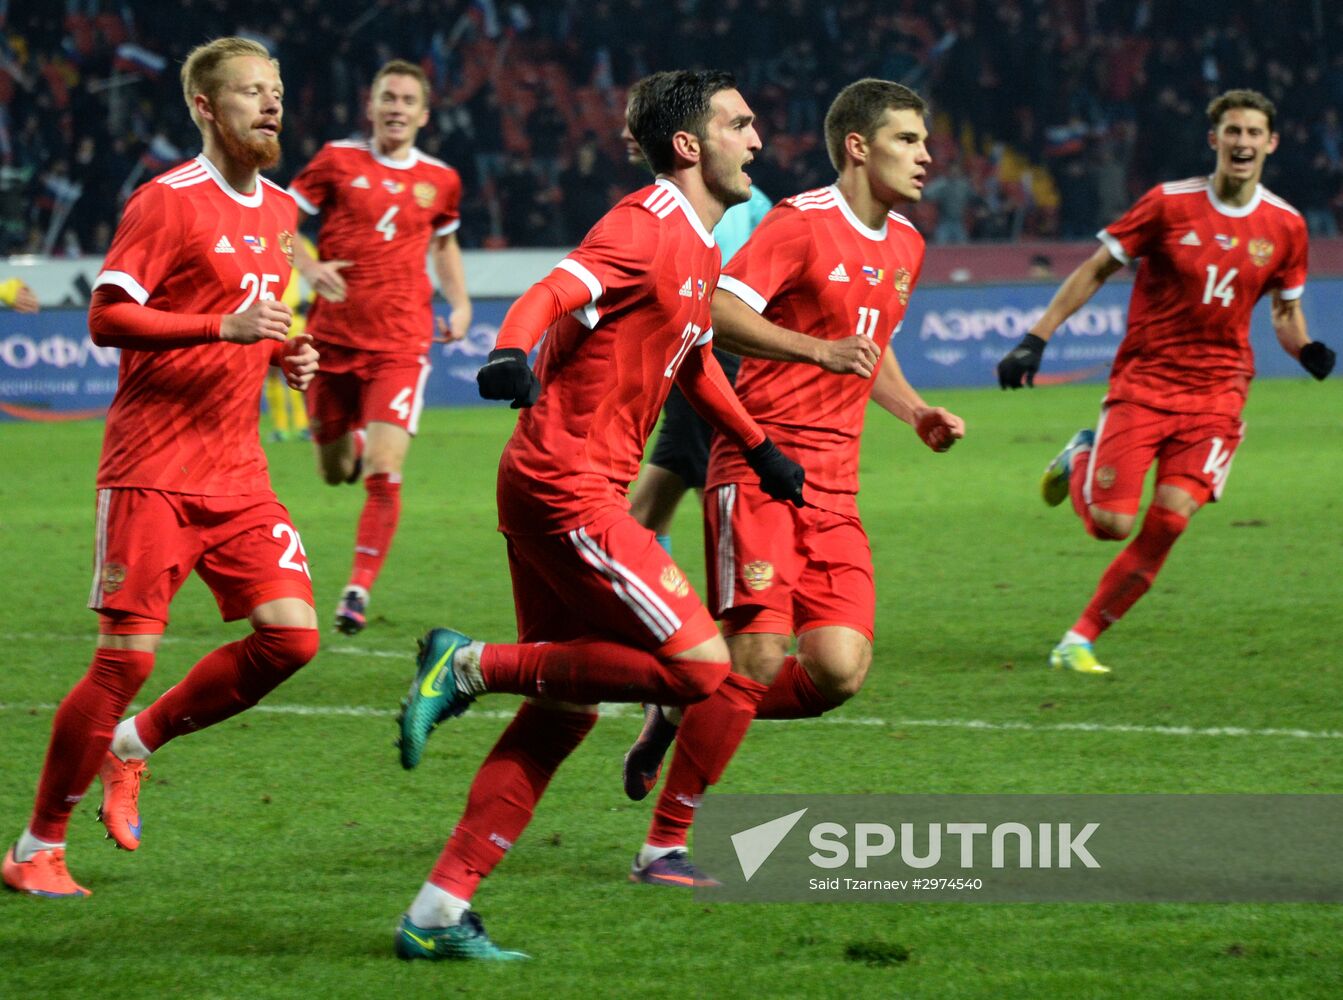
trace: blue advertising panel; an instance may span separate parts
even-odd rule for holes
[[[1021,337],[1044,310],[1056,286],[1049,284],[929,287],[916,289],[894,347],[907,378],[917,388],[979,387],[996,385],[995,364]],[[88,338],[85,311],[56,309],[29,316],[7,311],[0,315],[0,419],[74,419],[101,416],[109,405],[116,386],[118,351],[94,346]],[[1036,383],[1103,382],[1124,332],[1130,284],[1118,282],[1105,286],[1055,334]],[[425,391],[428,406],[480,405],[474,375],[489,353],[511,299],[485,299],[474,302],[474,322],[466,340],[432,347],[432,371]],[[1251,327],[1259,377],[1308,377],[1275,341],[1266,300],[1257,307]],[[1309,284],[1304,300],[1309,327],[1328,341],[1327,317],[1343,315],[1343,279],[1324,279]]]

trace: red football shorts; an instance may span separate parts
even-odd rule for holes
[[[338,440],[351,431],[375,421],[393,424],[413,435],[417,432],[425,388],[431,368],[427,358],[422,356],[359,350],[323,342],[316,345],[320,355],[320,367],[306,393],[306,403],[313,440],[320,445]]]
[[[870,546],[857,512],[856,498],[846,497],[839,512],[811,506],[801,508],[766,497],[754,483],[735,483],[718,487],[705,494],[706,540],[706,565],[709,569],[709,605],[716,617],[727,622],[726,634],[754,633],[799,634],[822,626],[845,626],[873,639],[875,611],[875,586]]]
[[[669,657],[719,635],[715,624],[680,568],[657,542],[655,536],[626,513],[619,512],[564,533],[540,535],[506,535],[520,642],[551,642],[613,635],[628,643]]]
[[[1101,412],[1084,487],[1085,501],[1113,513],[1133,515],[1138,511],[1147,472],[1155,461],[1157,467],[1156,484],[1175,486],[1188,492],[1201,505],[1219,499],[1230,471],[1232,459],[1243,437],[1244,425],[1237,417],[1217,414],[1187,414],[1164,411],[1121,400],[1104,406]]]
[[[205,497],[130,488],[112,488],[97,491],[94,578],[88,606],[96,611],[128,613],[168,623],[170,602],[193,569],[213,592],[225,622],[247,617],[254,608],[271,600],[293,597],[314,605],[310,575],[302,543],[285,507],[270,493],[238,497]]]

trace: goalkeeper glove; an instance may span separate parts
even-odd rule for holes
[[[767,436],[763,442],[745,453],[746,462],[759,477],[762,491],[772,499],[789,501],[797,507],[805,506],[801,491],[805,480],[805,473],[802,467],[782,453]]]
[[[540,380],[528,365],[526,353],[518,348],[493,349],[488,356],[487,363],[478,370],[477,381],[481,398],[496,400],[511,399],[511,408],[515,409],[532,406],[537,400],[540,390]]]
[[[1004,389],[1010,388],[1015,389],[1024,385],[1033,387],[1034,378],[1040,367],[1042,357],[1047,341],[1029,332],[998,364],[997,371],[1000,386]]]
[[[1299,354],[1299,362],[1305,370],[1317,380],[1322,380],[1328,376],[1334,367],[1336,359],[1336,353],[1322,342],[1314,341],[1303,346]]]

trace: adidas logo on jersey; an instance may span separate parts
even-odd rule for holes
[[[681,287],[679,291],[679,296],[689,298],[694,297],[693,283],[691,278],[687,278],[685,282]]]
[[[232,254],[236,252],[226,235],[222,235],[214,247],[214,252],[218,254]]]
[[[1196,247],[1201,246],[1201,242],[1198,237],[1195,231],[1191,230],[1178,242],[1183,246],[1191,246]]]
[[[351,188],[370,189],[371,185],[365,176],[361,175],[354,179],[351,183]]]
[[[841,261],[829,275],[829,280],[836,282],[849,282],[850,279]]]

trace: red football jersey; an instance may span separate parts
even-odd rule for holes
[[[924,241],[911,222],[891,211],[880,230],[870,229],[855,216],[835,185],[788,198],[775,207],[725,269],[717,284],[778,326],[822,339],[838,340],[857,333],[871,338],[883,350],[899,328],[924,261]],[[825,500],[812,492],[855,494],[858,489],[859,442],[873,380],[830,373],[810,365],[747,358],[743,359],[735,388],[745,407],[782,450],[805,468],[808,500],[825,507]],[[713,442],[707,485],[755,480],[740,449],[718,435]]]
[[[1300,297],[1307,277],[1308,229],[1298,211],[1260,185],[1248,205],[1238,208],[1218,202],[1208,178],[1200,177],[1158,185],[1147,192],[1123,217],[1097,234],[1110,253],[1123,263],[1141,257],[1130,301],[1127,332],[1114,361],[1107,400],[1129,400],[1167,411],[1240,414],[1255,367],[1249,339],[1252,308],[1265,293],[1277,289],[1286,300]]]
[[[523,411],[500,462],[499,507],[501,528],[512,533],[553,533],[592,523],[596,511],[629,509],[626,496],[675,375],[689,351],[712,340],[710,301],[720,270],[720,250],[680,190],[671,182],[661,179],[623,199],[594,226],[580,245],[556,266],[581,279],[591,292],[591,303],[554,323],[543,340],[536,370],[543,388],[537,404]]]
[[[253,195],[236,193],[203,154],[141,186],[130,198],[94,287],[113,285],[125,290],[136,302],[154,309],[185,314],[225,314],[242,312],[259,298],[274,299],[282,294],[290,276],[297,209],[293,199],[281,188],[261,177]],[[217,342],[170,350],[121,352],[118,387],[106,420],[103,450],[97,478],[97,487],[135,487],[196,495],[233,496],[267,491],[270,487],[258,429],[260,392],[273,354],[273,341],[246,345]]]
[[[291,183],[290,190],[305,213],[324,216],[318,241],[318,258],[353,261],[341,273],[347,284],[347,297],[341,304],[316,297],[309,313],[308,330],[316,339],[357,349],[416,354],[428,353],[433,335],[432,286],[426,270],[426,258],[432,236],[454,233],[460,225],[459,210],[461,183],[456,169],[413,148],[406,160],[393,160],[381,155],[364,141],[340,141],[327,143]]]

